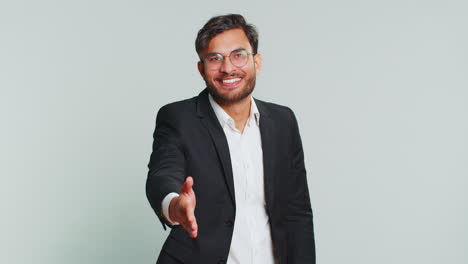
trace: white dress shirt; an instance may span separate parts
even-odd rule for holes
[[[264,191],[263,162],[263,157],[259,124],[260,120],[260,114],[253,98],[251,104],[250,115],[242,132],[235,128],[235,122],[214,100],[209,94],[209,101],[224,131],[228,142],[233,174],[236,206],[236,214],[232,240],[227,263],[230,264],[255,264],[259,263],[266,264],[274,264],[273,248],[270,230],[269,220],[266,211],[266,207]],[[169,193],[164,199],[162,203],[162,210],[165,217],[171,222],[168,211],[170,201],[179,194],[173,193]]]

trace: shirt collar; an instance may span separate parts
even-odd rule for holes
[[[235,127],[235,122],[232,117],[229,116],[219,104],[215,101],[211,95],[212,94],[208,94],[210,104],[214,111],[216,116],[222,127],[226,125],[231,125],[229,126]],[[251,98],[251,104],[250,115],[246,125],[250,126],[251,125],[252,125],[254,121],[256,125],[259,126],[260,113],[254,100],[252,96]]]

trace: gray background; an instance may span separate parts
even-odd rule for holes
[[[0,8],[0,176],[0,263],[80,263],[154,263],[166,235],[146,200],[144,189],[156,112],[164,104],[198,94],[204,84],[197,71],[194,41],[197,31],[211,16],[238,11],[258,27],[264,64],[254,95],[258,98],[291,106],[298,117],[304,144],[311,196],[315,217],[318,264],[350,263],[363,264],[410,263],[468,263],[467,193],[468,157],[468,72],[467,1],[312,1],[277,3],[266,1],[186,1],[15,1],[1,1]]]

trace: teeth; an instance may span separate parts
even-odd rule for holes
[[[223,83],[232,83],[242,80],[239,78],[234,78],[236,79],[223,80]]]

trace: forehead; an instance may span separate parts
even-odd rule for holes
[[[206,50],[206,54],[211,53],[229,54],[233,50],[243,48],[250,52],[252,49],[249,41],[246,35],[242,29],[236,29],[231,29],[217,35],[212,39],[210,41],[208,46]]]

